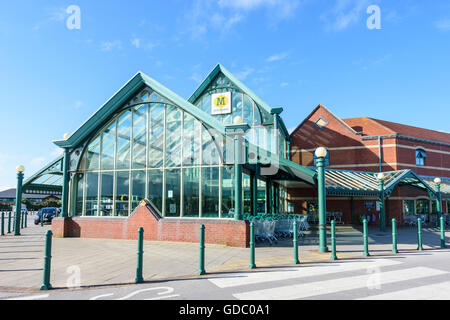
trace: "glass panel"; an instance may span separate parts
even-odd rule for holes
[[[180,217],[180,189],[181,181],[180,169],[170,169],[165,171],[166,177],[166,201],[165,216],[170,217]]]
[[[253,116],[254,125],[261,125],[261,113],[256,103],[255,102],[254,109],[254,118]]]
[[[98,136],[88,145],[87,149],[86,160],[86,170],[96,170],[99,168],[99,164],[100,144],[100,136]]]
[[[131,174],[128,171],[124,172],[116,172],[116,187],[115,216],[128,216],[129,208],[129,187],[130,179],[129,174]]]
[[[164,132],[164,105],[160,104],[151,104],[150,109],[149,135],[149,167],[158,168],[163,166],[163,154]]]
[[[223,166],[222,169],[222,218],[233,218],[234,216],[234,177],[233,173],[234,167],[232,166]]]
[[[130,169],[130,151],[131,129],[131,111],[126,111],[123,115],[119,117],[118,123],[117,136],[117,148],[116,165],[116,169]]]
[[[242,93],[236,92],[232,92],[232,117],[234,118],[238,116],[242,117],[243,119],[243,108]]]
[[[184,116],[183,147],[183,164],[187,166],[198,165],[200,164],[200,156],[201,134],[201,128],[202,126],[200,122],[190,115],[184,112]]]
[[[101,187],[100,210],[100,215],[103,216],[112,216],[113,214],[113,183],[114,173],[112,172],[103,172],[101,175]]]
[[[102,145],[101,168],[103,170],[113,170],[114,168],[115,143],[116,139],[116,122],[113,122],[102,134]]]
[[[156,169],[158,170],[148,170],[148,184],[149,188],[148,193],[148,198],[158,210],[162,213],[162,206],[163,184],[163,172],[164,171]]]
[[[216,145],[212,137],[216,134],[217,140],[220,144],[221,136],[219,139],[219,134],[215,132],[215,130],[210,128],[206,128],[202,125],[202,163],[208,165],[220,164],[219,158],[220,156]]]
[[[242,183],[243,191],[243,202],[244,200],[243,207],[243,212],[246,214],[251,214],[251,198],[250,179],[250,175],[243,173],[243,179]]]
[[[180,166],[181,162],[181,117],[182,113],[178,108],[171,106],[167,106],[166,113],[166,167],[176,167]]]
[[[147,142],[146,140],[147,126],[146,128],[147,120],[147,105],[143,105],[138,107],[137,107],[133,113],[133,141],[132,164],[132,168],[136,169],[141,168],[145,168],[146,164],[146,146]]]
[[[429,200],[417,200],[416,203],[416,213],[419,214],[429,214],[430,212],[430,204]]]
[[[84,175],[82,174],[77,174],[77,180],[76,185],[77,191],[76,189],[75,209],[74,216],[80,216],[82,215],[83,201],[83,197],[84,179]]]
[[[98,177],[99,177],[98,173],[94,172],[90,172],[86,174],[86,178],[87,182],[86,186],[85,215],[88,216],[97,216],[98,214]]]
[[[219,209],[219,167],[207,167],[202,169],[202,217],[218,217]]]
[[[257,213],[265,213],[266,211],[266,182],[258,179],[257,188]]]
[[[246,123],[250,125],[250,127],[253,123],[253,103],[251,98],[244,94],[244,98],[243,117],[244,123]]]
[[[131,210],[133,211],[145,197],[145,196],[146,175],[145,171],[132,171],[132,189]]]
[[[199,217],[199,180],[200,168],[187,168],[183,170],[183,193],[184,191],[183,198],[183,217]]]

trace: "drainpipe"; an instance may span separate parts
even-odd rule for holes
[[[379,172],[382,172],[382,153],[381,140],[381,136],[378,136],[378,147],[379,163]]]

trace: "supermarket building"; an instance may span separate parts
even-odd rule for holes
[[[283,109],[269,106],[221,65],[217,65],[189,99],[185,100],[153,79],[139,72],[73,133],[54,143],[64,149],[64,154],[24,182],[23,193],[62,192],[62,216],[54,220],[52,227],[55,236],[128,239],[136,239],[138,227],[144,227],[146,240],[175,241],[198,241],[200,224],[206,225],[206,242],[245,247],[249,242],[249,217],[262,213],[277,214],[301,213],[320,216],[318,222],[322,236],[326,227],[325,212],[341,210],[344,223],[355,223],[363,208],[378,208],[367,203],[396,198],[403,205],[402,198],[427,198],[431,208],[436,203],[440,213],[449,209],[446,200],[449,174],[449,134],[433,139],[419,139],[421,148],[429,157],[423,172],[404,166],[403,152],[398,152],[400,147],[390,140],[403,141],[400,145],[417,149],[417,140],[412,140],[393,130],[371,131],[374,124],[365,124],[361,121],[342,121],[321,105],[315,109],[292,134],[288,133],[281,116]],[[386,172],[385,189],[380,192],[375,158],[380,158],[381,171]],[[403,210],[392,203],[391,216],[403,221]],[[430,162],[436,147],[443,156],[440,166]],[[442,179],[440,192],[421,175],[427,175],[428,180],[435,177]],[[330,151],[316,158],[313,151],[324,146]],[[352,158],[347,150],[340,154],[341,148],[351,148]],[[381,142],[382,157],[376,157]],[[392,160],[392,148],[397,158]]]

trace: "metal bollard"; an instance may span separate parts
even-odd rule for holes
[[[392,235],[393,247],[392,252],[394,253],[398,253],[397,242],[397,234],[396,219],[392,219]]]
[[[27,228],[28,213],[27,211],[25,214],[25,217],[24,222],[25,228]]]
[[[364,256],[366,257],[370,256],[368,248],[368,223],[367,219],[364,219],[363,222],[363,229],[364,247]]]
[[[4,224],[4,219],[5,217],[4,212],[1,212],[1,234],[2,236],[5,235]]]
[[[8,234],[11,233],[11,212],[8,212]]]
[[[144,230],[141,226],[138,231],[138,244],[137,259],[137,263],[136,276],[135,283],[140,283],[144,282],[143,275],[143,238]]]
[[[21,229],[25,228],[24,227],[24,218],[25,214],[23,213],[21,213],[21,221],[20,219]]]
[[[40,289],[41,290],[47,290],[51,289],[50,279],[51,263],[51,258],[52,238],[52,233],[49,229],[46,234],[45,251],[44,264],[43,283]]]
[[[255,259],[255,245],[254,226],[254,222],[252,221],[250,225],[250,263],[249,268],[252,269],[256,268]]]
[[[40,218],[40,224],[42,228],[43,226],[43,222],[44,216],[43,218],[44,214],[42,211]]]
[[[332,250],[332,254],[330,259],[332,260],[336,260],[338,259],[336,253],[336,224],[335,220],[332,220],[331,223],[331,238]]]
[[[422,225],[420,217],[417,221],[418,233],[418,251],[423,251],[422,240]]]
[[[199,270],[199,275],[203,275],[206,274],[205,267],[205,226],[203,225],[201,225],[200,230],[200,251]]]
[[[295,220],[293,224],[293,238],[294,254],[294,258],[293,263],[296,264],[300,264],[300,262],[298,258],[298,234],[297,225],[297,221]]]
[[[440,220],[441,239],[441,248],[445,248],[446,247],[445,240],[445,221],[444,217],[441,217]]]

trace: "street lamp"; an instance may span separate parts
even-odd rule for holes
[[[318,194],[319,216],[319,252],[328,252],[327,244],[326,207],[326,197],[325,174],[325,159],[328,153],[327,149],[323,147],[316,148],[315,155],[317,159],[316,163],[318,174],[317,181],[318,179]]]
[[[440,189],[442,181],[440,178],[435,178],[434,181],[436,189],[436,207],[439,219],[439,222],[442,215],[441,204],[441,196]]]
[[[385,232],[386,225],[385,218],[385,208],[384,189],[384,181],[385,181],[387,177],[383,172],[379,172],[381,173],[378,173],[377,178],[379,183],[380,195],[380,230],[381,232]]]
[[[16,167],[17,175],[17,179],[16,200],[16,204],[15,221],[15,225],[14,236],[20,236],[21,209],[22,207],[21,203],[22,201],[22,184],[24,175],[25,167],[22,165],[20,165]]]

